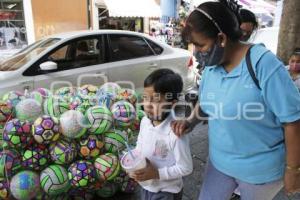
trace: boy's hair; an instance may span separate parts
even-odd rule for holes
[[[154,71],[145,79],[144,83],[144,87],[148,87],[153,86],[155,92],[163,95],[168,94],[168,98],[165,99],[168,101],[178,100],[178,95],[182,92],[183,86],[183,82],[181,76],[178,74],[169,69],[159,69]]]

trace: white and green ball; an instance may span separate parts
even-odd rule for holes
[[[40,183],[42,188],[47,194],[52,195],[56,195],[61,194],[65,192],[67,192],[70,187],[69,178],[68,180],[67,170],[63,167],[59,165],[51,165],[42,171],[40,177]]]
[[[112,114],[108,108],[104,106],[96,106],[87,110],[86,114],[86,118],[87,118],[90,125],[89,132],[92,134],[101,134],[107,131],[111,128],[113,121]]]
[[[69,103],[64,100],[54,96],[51,96],[45,100],[44,105],[44,112],[46,115],[50,115],[51,117],[55,117],[59,118],[62,114],[69,110]]]
[[[110,82],[106,82],[108,83],[103,84],[99,89],[97,92],[98,95],[108,93],[114,96],[117,96],[118,93],[121,88],[120,85],[119,85],[116,83]]]
[[[126,146],[126,142],[128,137],[128,133],[125,131],[115,129],[111,129],[111,130],[105,133],[104,136],[103,140],[104,142],[104,148],[106,151],[107,152],[116,154],[117,153],[122,151]]]
[[[121,168],[119,160],[117,156],[111,153],[107,153],[103,155],[101,155],[95,160],[94,164],[97,175],[100,181],[108,181],[112,180],[120,174]]]
[[[45,96],[44,98],[42,94],[36,91],[34,91],[30,93],[29,96],[30,99],[33,99],[40,103],[42,106],[44,102],[45,98],[46,100]]]
[[[74,110],[70,110],[61,115],[60,122],[61,130],[62,134],[67,137],[72,139],[76,138],[80,138],[81,136],[85,135],[87,131],[88,125],[87,121],[85,117],[81,112]]]
[[[17,104],[16,109],[16,115],[19,120],[24,121],[26,120],[30,122],[34,122],[38,117],[42,115],[42,108],[41,104],[37,101],[33,99],[24,99]]]

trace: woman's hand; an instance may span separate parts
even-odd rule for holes
[[[131,178],[138,182],[146,181],[148,180],[155,179],[159,179],[159,173],[157,169],[152,165],[148,159],[147,160],[147,166],[144,168],[136,171],[129,175],[130,177]]]
[[[300,173],[294,172],[295,171],[286,170],[284,180],[285,190],[288,195],[293,194],[299,192],[300,192]]]
[[[186,120],[176,120],[178,121],[174,121],[171,123],[171,127],[176,136],[180,137],[184,135],[193,130],[194,127],[193,127],[191,123],[190,123]]]

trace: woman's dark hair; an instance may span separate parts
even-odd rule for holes
[[[183,81],[180,75],[176,73],[169,69],[159,69],[154,71],[145,79],[144,83],[144,87],[148,87],[152,86],[153,87],[155,92],[161,94],[166,95],[164,94],[169,94],[167,100],[168,101],[178,100],[178,95],[182,92],[183,86]]]
[[[220,28],[223,33],[227,35],[230,40],[235,41],[239,40],[242,35],[240,28],[240,24],[239,13],[240,7],[235,0],[220,0],[217,2],[207,2],[199,5],[198,8],[210,15]],[[190,35],[192,31],[199,32],[204,34],[210,38],[216,38],[220,32],[214,23],[206,16],[202,13],[196,10],[194,10],[189,16],[186,21],[185,27],[182,33],[183,37],[186,41],[190,41]]]
[[[254,13],[249,10],[245,9],[241,9],[240,12],[240,17],[241,23],[252,23],[255,29],[258,27],[258,22],[256,17]]]

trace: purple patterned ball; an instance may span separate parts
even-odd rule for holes
[[[22,155],[22,166],[27,169],[37,170],[38,171],[42,170],[47,167],[48,162],[49,160],[49,156],[48,151],[46,147],[42,145],[35,145],[25,150]]]
[[[57,141],[59,138],[60,137],[59,124],[58,120],[56,118],[45,115],[41,117],[40,117],[35,121],[32,129],[32,133],[35,140],[37,142],[40,144],[49,144],[49,143]]]
[[[21,167],[21,158],[20,154],[16,151],[11,149],[12,150],[4,150],[0,152],[0,177],[7,177],[11,178]]]
[[[29,145],[32,145],[33,141],[33,139],[31,131],[32,124],[29,122],[22,122],[18,119],[14,119],[6,123],[3,134],[3,140],[7,142],[8,145],[13,147],[14,148],[24,148]]]
[[[93,165],[91,162],[83,160],[79,160],[81,161],[77,161],[70,165],[69,169],[68,170],[68,177],[72,186],[82,188],[87,187],[92,183],[95,181],[95,170]]]

